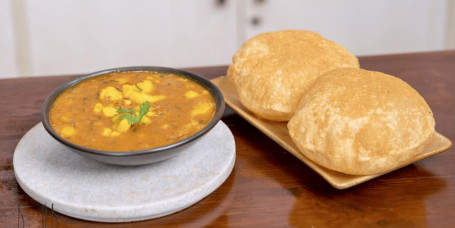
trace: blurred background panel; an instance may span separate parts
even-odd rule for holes
[[[454,0],[349,0],[204,0],[169,0],[165,1],[153,0],[93,0],[0,0],[0,78],[31,76],[73,74],[86,73],[113,67],[147,65],[178,67],[224,65],[230,64],[232,56],[245,40],[259,33],[287,29],[302,29],[315,31],[327,38],[341,44],[356,55],[368,55],[443,50],[454,47],[455,13]]]
[[[11,1],[4,0],[0,0],[0,78],[15,76],[20,72],[17,71],[18,67],[16,63],[17,58],[16,53],[14,35],[13,29],[14,29],[12,18]]]

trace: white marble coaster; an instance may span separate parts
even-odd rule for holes
[[[15,151],[13,161],[15,176],[22,189],[32,198],[50,208],[52,204],[54,210],[66,215],[86,220],[106,222],[118,222],[137,221],[164,216],[191,206],[211,193],[223,183],[232,171],[235,161],[235,142],[232,134],[226,125],[220,121],[207,135],[184,152],[171,159],[149,165],[134,167],[126,167],[109,165],[90,160],[70,151],[55,140],[46,132],[41,123],[32,128],[21,140],[18,144]]]

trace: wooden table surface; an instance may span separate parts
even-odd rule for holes
[[[158,227],[162,226],[197,227],[209,226],[218,227],[413,227],[455,227],[455,151],[453,147],[444,152],[357,186],[343,190],[335,189],[308,167],[237,115],[228,109],[222,120],[227,124],[235,137],[237,153],[237,158],[233,172],[223,185],[214,192],[196,204],[182,211],[160,218],[139,222],[118,224],[96,223],[79,220],[56,213],[52,213],[27,195],[16,182],[12,160],[15,147],[23,135],[32,127],[40,122],[41,105],[48,94],[59,85],[73,79],[78,76],[54,76],[47,77],[8,79],[0,80],[0,106],[3,110],[0,115],[0,227],[70,227]],[[436,130],[455,143],[455,51],[436,52],[360,57],[361,68],[381,71],[401,78],[415,88],[426,100],[432,109],[436,120]],[[188,69],[209,78],[213,78],[225,74],[227,66],[195,68]]]

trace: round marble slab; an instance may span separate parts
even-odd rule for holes
[[[13,161],[15,175],[19,184],[28,195],[40,203],[50,208],[53,204],[54,210],[63,214],[80,219],[104,222],[118,222],[137,221],[164,216],[179,211],[196,203],[217,189],[227,178],[231,172],[235,162],[235,142],[232,134],[226,125],[221,121],[198,142],[194,144],[184,152],[173,158],[155,164],[133,167],[127,167],[104,164],[83,157],[67,149],[48,134],[40,123],[27,132],[18,144],[15,151]]]

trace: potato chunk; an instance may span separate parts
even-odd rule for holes
[[[121,119],[116,128],[118,132],[122,133],[128,131],[131,126],[131,123],[130,125],[127,119]]]
[[[133,85],[126,84],[122,86],[123,96],[128,97],[127,94],[132,91],[138,91],[139,93],[139,90]]]
[[[112,137],[114,136],[118,136],[121,134],[117,131],[113,131],[112,129],[108,128],[104,128],[102,134],[104,136],[108,136]]]
[[[110,136],[112,132],[112,129],[108,128],[104,128],[102,134],[104,136]]]
[[[143,92],[148,93],[152,92],[154,90],[154,86],[152,82],[149,80],[144,80],[143,82],[137,83],[137,86],[141,89],[142,89]]]
[[[199,96],[200,95],[196,92],[191,90],[187,92],[183,95],[187,98],[194,98]]]
[[[143,82],[137,83],[137,87],[136,85],[130,85],[126,84],[122,86],[123,94],[123,96],[133,102],[140,104],[145,103],[143,102],[148,101],[151,103],[156,102],[165,98],[167,97],[163,95],[154,95],[146,94],[153,91],[154,87],[153,83],[149,80],[144,80]]]
[[[116,115],[116,109],[113,107],[109,107],[110,106],[106,107],[103,107],[102,110],[104,115],[108,117],[112,117]]]
[[[198,103],[195,108],[191,111],[191,115],[193,116],[201,114],[204,114],[213,109],[213,104],[209,103]]]
[[[100,113],[102,111],[103,107],[104,106],[100,103],[96,103],[93,110],[94,110],[95,113]]]
[[[150,124],[152,122],[151,119],[145,116],[144,115],[141,121],[142,123],[146,124]]]
[[[100,95],[100,99],[104,101],[106,100],[109,101],[116,101],[122,99],[122,93],[115,88],[111,86],[110,86],[101,90]]]
[[[151,103],[153,103],[163,99],[167,97],[163,95],[151,95],[143,93],[136,91],[129,91],[129,92],[125,94],[130,100],[136,103],[141,104],[147,101],[148,101]]]
[[[71,126],[65,126],[67,127],[63,127],[61,131],[61,136],[65,138],[67,138],[73,136],[75,132],[75,128]]]

